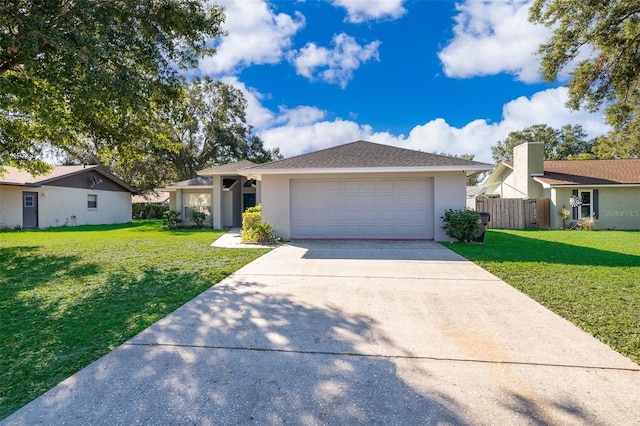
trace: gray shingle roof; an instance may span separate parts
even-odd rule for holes
[[[204,169],[198,172],[199,175],[209,175],[207,176],[215,175],[232,174],[236,174],[239,170],[251,167],[257,164],[248,160],[241,160],[241,161],[229,163],[217,166]]]
[[[160,189],[167,190],[171,190],[177,188],[202,187],[203,186],[213,186],[213,178],[208,176],[198,176],[198,177],[169,184]]]
[[[487,169],[491,167],[489,164],[429,153],[364,141],[357,141],[342,145],[285,159],[257,165],[249,168],[249,170],[292,169],[321,169],[344,168],[391,168],[414,167],[463,166],[488,166]]]

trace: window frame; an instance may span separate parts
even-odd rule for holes
[[[98,208],[98,195],[96,194],[87,194],[87,206],[88,210],[97,210]],[[92,206],[92,201],[94,204],[94,206]]]
[[[579,189],[578,191],[578,195],[582,203],[580,207],[580,219],[587,217],[590,218],[594,218],[594,202],[593,197],[594,197],[592,189],[586,190]],[[589,215],[587,216],[583,216],[582,213],[582,209],[586,206],[590,207],[589,208]],[[583,193],[584,194],[586,193],[590,194],[589,195],[589,203],[584,203]]]

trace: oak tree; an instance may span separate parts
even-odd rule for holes
[[[589,1],[585,0],[536,0],[530,10],[530,21],[553,28],[552,37],[539,48],[542,55],[542,73],[545,80],[553,81],[564,68],[578,60],[570,76],[568,105],[574,109],[585,108],[593,112],[605,106],[607,122],[613,126],[608,143],[624,145],[619,149],[607,150],[613,155],[623,155],[640,156],[640,43],[640,0]]]
[[[499,142],[491,148],[494,161],[498,164],[504,161],[509,161],[513,160],[513,148],[525,142],[540,142],[544,143],[544,160],[560,160],[576,158],[585,154],[590,154],[595,142],[586,139],[586,134],[580,125],[565,125],[560,129],[556,129],[544,124],[537,124],[518,131],[510,132],[507,138]]]
[[[67,151],[77,150],[87,143],[94,145],[98,151],[106,147],[125,157],[141,139],[159,147],[168,142],[154,127],[160,107],[182,97],[183,71],[196,66],[200,57],[213,52],[209,41],[222,35],[223,10],[200,0],[12,0],[0,2],[0,166],[11,164],[37,172],[47,168],[40,159],[43,148],[50,146]]]

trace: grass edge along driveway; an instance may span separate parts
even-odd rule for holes
[[[223,233],[209,230],[162,230],[160,221],[137,221],[130,224],[49,229],[37,231],[0,233],[0,420],[130,338],[251,261],[266,253],[269,249],[220,249],[209,245]]]
[[[487,230],[483,244],[442,243],[443,245],[477,264],[501,279],[634,361],[640,364],[640,278],[640,231],[559,231],[515,230]]]

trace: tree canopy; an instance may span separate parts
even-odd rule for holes
[[[243,159],[247,159],[259,163],[281,158],[278,149],[267,150],[258,136],[252,134],[252,128],[246,121],[247,103],[241,91],[225,83],[206,78],[195,78],[187,85],[181,98],[166,104],[158,110],[152,130],[163,138],[164,143],[156,144],[142,138],[130,144],[126,155],[109,146],[98,147],[88,142],[81,149],[70,154],[69,163],[78,160],[88,163],[98,162],[140,189],[150,189],[172,182],[194,178],[198,171],[205,168]]]
[[[43,148],[49,146],[73,152],[90,143],[98,150],[107,147],[126,155],[128,151],[137,150],[140,139],[158,147],[169,142],[154,126],[160,106],[181,99],[184,82],[180,71],[196,66],[201,55],[214,53],[207,43],[209,39],[222,35],[223,10],[217,6],[210,6],[200,0],[106,0],[13,0],[0,3],[0,165],[15,165],[33,171],[42,171],[47,167],[40,159]]]
[[[553,28],[553,36],[539,48],[542,55],[542,73],[546,80],[553,81],[564,68],[589,53],[588,57],[579,61],[571,73],[568,105],[574,109],[584,108],[593,111],[605,106],[607,122],[614,127],[608,142],[610,155],[640,157],[640,0],[589,1],[583,0],[536,0],[530,11],[530,20]],[[625,145],[616,150],[612,145]]]
[[[518,131],[511,132],[505,140],[499,142],[491,148],[494,161],[498,164],[504,161],[509,161],[513,160],[513,148],[525,142],[544,142],[544,160],[559,160],[576,158],[590,154],[595,142],[586,140],[586,134],[580,125],[565,125],[560,129],[556,129],[544,124],[537,124]]]

